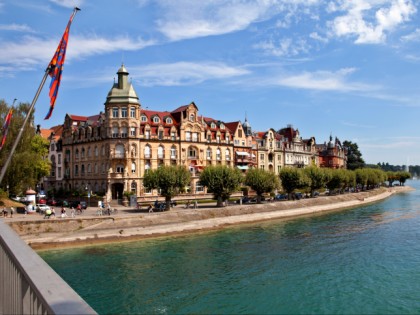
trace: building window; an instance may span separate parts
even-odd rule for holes
[[[94,171],[96,175],[98,172],[98,166],[95,162],[94,167]]]
[[[198,140],[198,133],[194,132],[193,134],[192,132],[192,140],[193,142],[197,142]]]
[[[214,129],[216,128],[216,126],[212,121],[211,126],[211,128]]]
[[[150,158],[151,156],[151,150],[150,146],[146,145],[148,146],[145,146],[144,152],[145,158]]]
[[[189,148],[188,155],[189,158],[195,158],[196,156],[196,152],[195,148]]]
[[[57,158],[58,156],[58,164],[61,164],[61,154],[58,154]]]
[[[85,156],[85,150],[83,147],[81,150],[81,158],[84,158]]]
[[[136,171],[136,164],[133,162],[132,161],[131,167],[131,171],[134,175]]]
[[[190,114],[189,119],[192,123],[193,122],[195,121],[195,115],[194,114]]]
[[[155,123],[159,123],[160,121],[159,117],[158,116],[154,116],[156,117],[153,117],[153,122]]]
[[[158,133],[158,139],[161,140],[163,139],[164,132],[161,130],[159,130]]]
[[[260,154],[260,160],[263,161],[264,161],[264,154]]]
[[[206,152],[206,156],[207,160],[211,160],[212,158],[212,152],[210,148],[208,148]]]
[[[145,139],[150,139],[150,130],[146,130],[145,133]]]
[[[217,160],[221,160],[221,153],[220,149],[217,149],[216,152],[216,158]]]
[[[131,118],[135,118],[135,114],[136,112],[135,107],[131,107],[130,110],[130,116]]]
[[[150,163],[151,162],[147,161],[145,163],[145,173],[149,172],[147,171],[150,170],[151,166],[150,167]]]
[[[130,135],[132,136],[136,136],[136,127],[130,127]]]
[[[119,134],[119,128],[117,127],[112,127],[112,138],[118,138]]]
[[[119,163],[116,167],[116,172],[119,173],[124,173],[124,166],[120,164]]]
[[[96,145],[94,149],[95,153],[96,158],[99,154],[99,151],[97,146]]]
[[[113,118],[118,118],[118,111],[119,113],[118,107],[114,107],[113,106],[112,111]]]
[[[147,116],[145,115],[141,115],[141,122],[147,122]]]
[[[176,139],[176,132],[171,132],[171,140],[175,141]]]
[[[58,167],[57,170],[57,177],[60,178],[61,178],[62,174],[61,176],[62,171],[61,167]]]
[[[78,177],[79,170],[78,165],[75,165],[74,172],[76,177],[77,175]]]
[[[191,141],[191,132],[190,131],[186,131],[185,133],[186,137],[186,141]]]
[[[226,161],[230,161],[230,152],[227,148],[225,152],[225,157]]]
[[[168,117],[167,119],[166,117],[166,123],[168,124],[172,124],[173,123],[172,119]]]
[[[121,137],[123,138],[127,138],[128,134],[128,131],[127,126],[126,128],[125,126],[121,128]]]
[[[79,151],[77,148],[75,151],[75,158],[78,159],[79,157]]]
[[[50,147],[50,151],[55,151],[55,144],[53,143],[51,143]]]
[[[87,167],[87,172],[90,173],[91,173],[91,164],[88,164]]]
[[[238,130],[238,137],[240,137],[241,139],[242,135],[242,130]]]
[[[91,147],[88,147],[87,154],[88,157],[91,157]]]
[[[122,107],[121,110],[121,117],[124,118],[128,117],[128,112],[127,107]]]
[[[171,154],[170,152],[171,158],[172,159],[176,159],[176,148],[174,147],[171,148]]]
[[[163,146],[159,146],[158,149],[158,157],[159,159],[163,159],[164,157],[164,150]]]

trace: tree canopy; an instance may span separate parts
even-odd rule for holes
[[[225,166],[218,165],[220,166],[210,166],[206,167],[200,175],[200,182],[203,186],[207,187],[209,193],[213,193],[214,197],[217,201],[217,206],[223,206],[223,201],[228,200],[232,193],[238,190],[240,185],[244,179],[242,173],[236,168],[232,168]]]
[[[363,168],[366,166],[364,159],[362,158],[362,154],[359,149],[357,144],[347,140],[343,142],[343,146],[347,151],[347,169],[352,170]]]
[[[5,191],[9,185],[9,192],[15,194],[23,193],[27,188],[35,188],[36,185],[42,178],[50,173],[50,162],[46,158],[48,155],[48,148],[49,144],[47,140],[36,134],[33,121],[33,112],[28,123],[25,127],[20,141],[13,156],[10,164],[6,172],[0,187]],[[6,143],[0,153],[0,164],[4,165],[11,151],[11,149],[30,107],[29,103],[19,103],[14,109],[13,115],[9,127]],[[10,107],[4,100],[0,100],[0,124],[3,125],[5,117]]]
[[[170,206],[171,199],[175,196],[189,184],[191,179],[191,175],[189,171],[183,166],[162,166],[157,169],[153,170],[149,170],[145,175],[143,180],[143,184],[145,188],[150,189],[159,189],[161,195],[165,197],[166,209],[169,210]]]
[[[274,173],[266,171],[262,169],[256,168],[251,168],[247,173],[245,179],[245,185],[250,186],[257,194],[257,203],[261,203],[261,198],[263,193],[267,193],[271,192],[280,187],[280,182],[278,177]]]

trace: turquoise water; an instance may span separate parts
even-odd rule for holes
[[[407,184],[416,187],[417,191],[397,195],[377,204],[325,215],[284,222],[280,221],[237,227],[222,231],[175,238],[167,238],[120,244],[77,249],[40,252],[41,256],[100,314],[306,314],[420,314],[420,183],[411,181]]]

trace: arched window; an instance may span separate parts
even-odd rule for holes
[[[211,148],[207,148],[206,155],[206,159],[211,160],[212,158],[212,152]]]
[[[146,145],[144,149],[144,152],[145,158],[151,158],[151,149],[149,145]]]
[[[166,119],[166,123],[168,124],[172,124],[173,122],[171,118],[169,117],[167,118]]]
[[[171,147],[171,151],[170,158],[172,159],[176,159],[177,153],[176,155],[177,151],[175,146],[173,146]]]
[[[149,172],[147,171],[150,170],[151,166],[149,161],[146,161],[145,164],[145,173]]]
[[[143,114],[141,116],[141,122],[147,122],[147,116]]]
[[[121,144],[117,144],[115,147],[115,157],[118,158],[123,158],[125,155],[125,150],[124,145]]]
[[[95,153],[96,158],[99,154],[99,151],[97,146],[96,145],[94,150],[95,152]]]
[[[219,160],[221,159],[221,152],[219,148],[216,150],[216,159]]]
[[[112,138],[117,138],[119,135],[119,130],[118,126],[113,126],[112,129]]]
[[[75,151],[75,158],[78,159],[79,157],[79,151],[77,148]]]
[[[160,121],[159,117],[158,116],[154,116],[153,118],[153,122],[155,123],[159,123]]]
[[[127,138],[128,136],[128,130],[127,126],[123,126],[122,128],[121,126],[121,137],[123,138]]]
[[[197,156],[197,152],[196,148],[192,147],[189,147],[188,152],[188,158],[196,158]]]
[[[131,168],[131,172],[134,174],[136,171],[136,164],[133,162],[132,161]]]
[[[225,158],[228,162],[230,159],[230,150],[228,149],[226,149],[225,154]]]
[[[85,150],[83,147],[81,150],[81,158],[84,158],[85,156]]]
[[[91,147],[88,147],[87,152],[87,156],[90,157],[91,155]]]
[[[159,146],[158,149],[158,157],[159,159],[163,159],[164,157],[164,148],[163,146]]]

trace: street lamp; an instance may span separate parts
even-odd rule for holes
[[[90,197],[91,193],[90,193],[88,185],[86,183],[85,190],[87,191],[87,195],[88,199],[87,207],[90,207]]]

